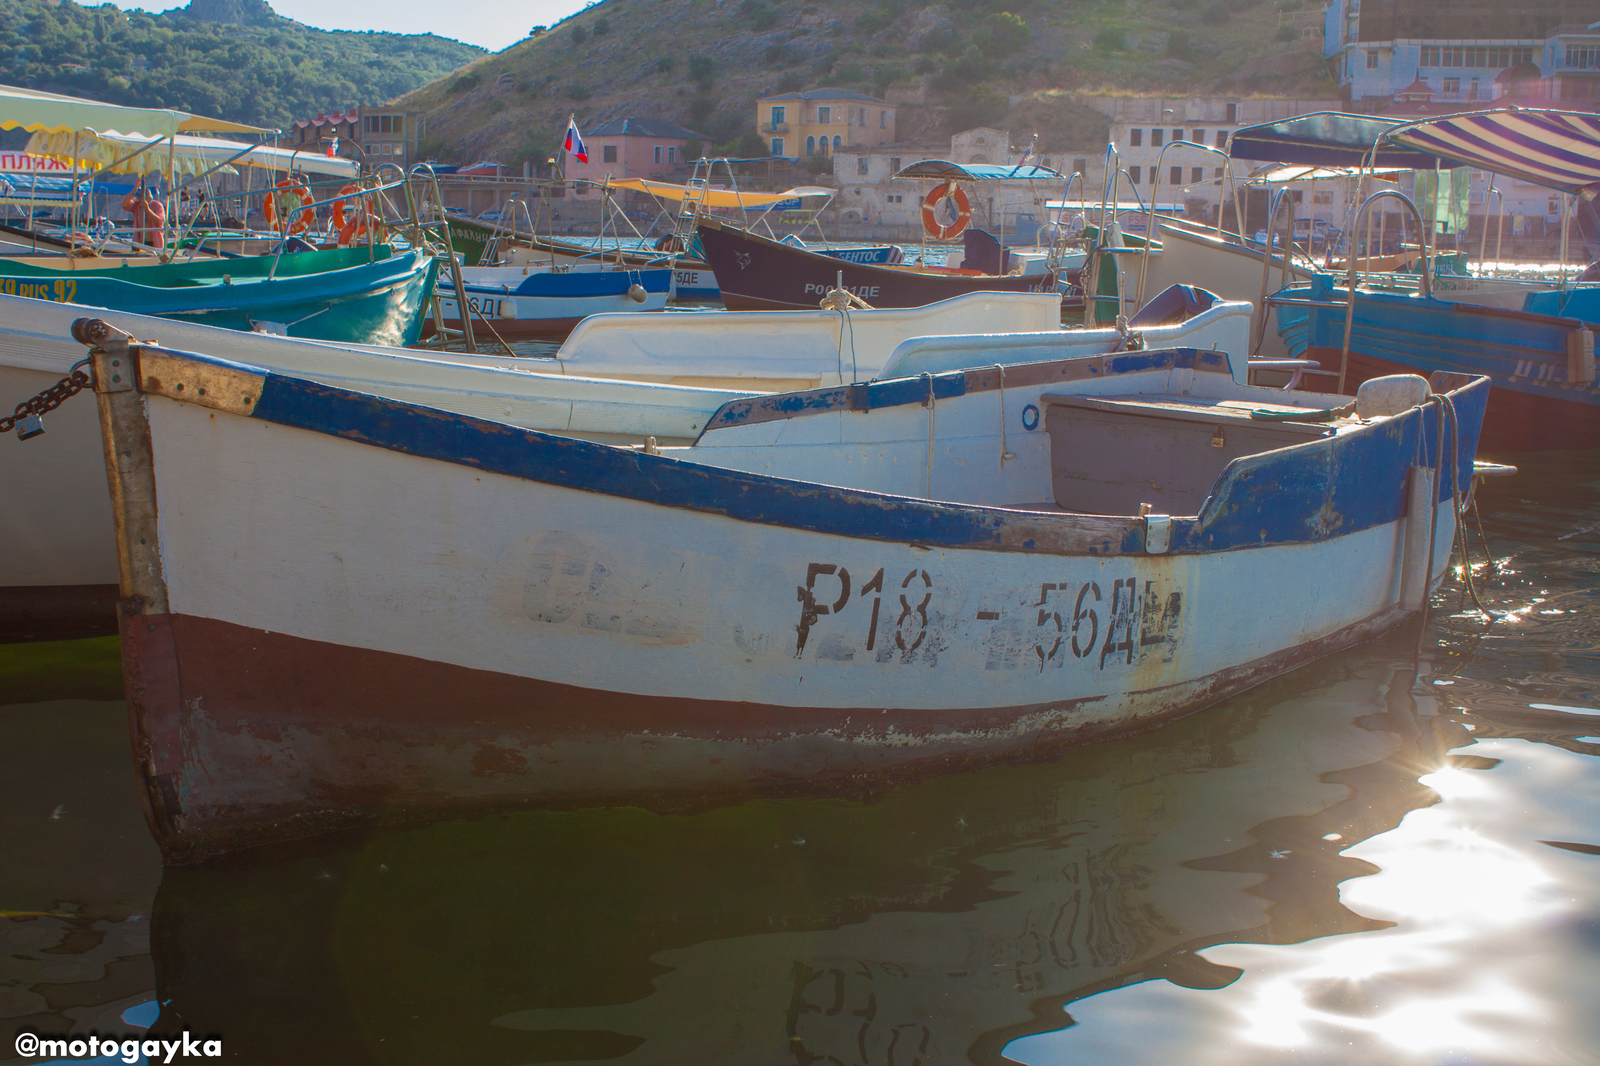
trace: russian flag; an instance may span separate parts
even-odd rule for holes
[[[332,139],[327,148],[326,153],[328,157],[336,157],[340,142],[338,137]]]
[[[569,119],[569,125],[563,149],[569,154],[585,164],[590,160],[580,133],[574,119]]]

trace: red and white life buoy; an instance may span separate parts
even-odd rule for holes
[[[312,201],[310,190],[306,185],[291,178],[287,178],[278,182],[274,188],[274,192],[266,197],[263,204],[263,212],[268,229],[284,231],[284,226],[280,224],[280,216],[287,227],[286,232],[296,234],[303,232],[309,227],[309,212],[301,211],[297,214],[296,209]],[[278,201],[281,195],[284,199],[281,206]]]
[[[338,235],[338,246],[348,247],[371,232],[374,243],[381,243],[386,235],[383,221],[376,215],[363,210],[341,228]]]
[[[921,210],[923,228],[930,238],[937,240],[945,240],[960,234],[969,224],[971,216],[971,203],[965,191],[953,180],[931,190],[923,200]],[[936,208],[948,199],[952,199],[956,208],[956,217],[949,225],[942,225],[937,218]]]
[[[331,228],[333,232],[338,233],[344,229],[348,221],[346,214],[346,202],[347,198],[359,195],[361,191],[358,185],[351,183],[339,189],[338,197],[331,206]]]

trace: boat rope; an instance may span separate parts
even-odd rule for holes
[[[935,447],[936,431],[935,427],[936,409],[936,400],[933,375],[927,371],[920,376],[926,380],[927,394],[925,405],[928,411],[928,444],[926,486],[926,498],[932,500],[931,482],[935,459]]]
[[[1005,413],[1005,366],[1001,364],[995,364],[999,377],[999,406],[1001,437],[1001,450],[999,460],[1000,467],[1003,471],[1005,462],[1016,457],[1009,449],[1007,439],[1007,427]]]
[[[1462,557],[1462,576],[1467,591],[1478,611],[1491,621],[1497,617],[1505,617],[1508,612],[1492,610],[1485,607],[1473,583],[1470,556],[1470,542],[1465,517],[1465,492],[1460,490],[1459,481],[1460,459],[1459,436],[1459,417],[1451,396],[1436,397],[1442,410],[1447,412],[1451,427],[1452,459],[1452,499],[1456,523],[1456,535]]]
[[[1427,631],[1427,621],[1431,604],[1432,574],[1435,550],[1438,509],[1439,478],[1442,473],[1445,421],[1437,396],[1430,396],[1429,400],[1440,412],[1438,419],[1437,445],[1434,451],[1432,465],[1434,478],[1430,493],[1430,520],[1426,563],[1423,576],[1424,587],[1421,606],[1418,612],[1420,622],[1417,639],[1416,657],[1420,660]],[[1418,446],[1426,460],[1426,425],[1424,419],[1419,422]]]
[[[14,427],[20,440],[28,440],[43,433],[42,416],[56,409],[65,401],[93,384],[91,360],[86,358],[74,364],[67,375],[55,384],[17,405],[12,415],[0,419],[0,434],[10,433]]]

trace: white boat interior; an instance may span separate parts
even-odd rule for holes
[[[1219,353],[1178,349],[969,370],[729,403],[691,447],[664,449],[662,454],[708,465],[863,490],[966,504],[1099,515],[1196,515],[1224,469],[1237,459],[1354,430],[1376,419],[1398,415],[1427,400],[1429,383],[1415,374],[1373,380],[1358,398],[1239,385]]]

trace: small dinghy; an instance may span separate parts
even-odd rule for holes
[[[730,402],[690,449],[630,449],[545,434],[134,341],[91,319],[73,327],[92,354],[120,542],[123,651],[136,760],[153,829],[168,862],[354,825],[508,806],[640,805],[672,809],[761,794],[850,794],[1152,727],[1393,627],[1420,610],[1445,569],[1469,488],[1488,381],[1457,375],[1372,382],[1357,400],[1239,386],[1222,354],[1187,348],[944,373]]]

